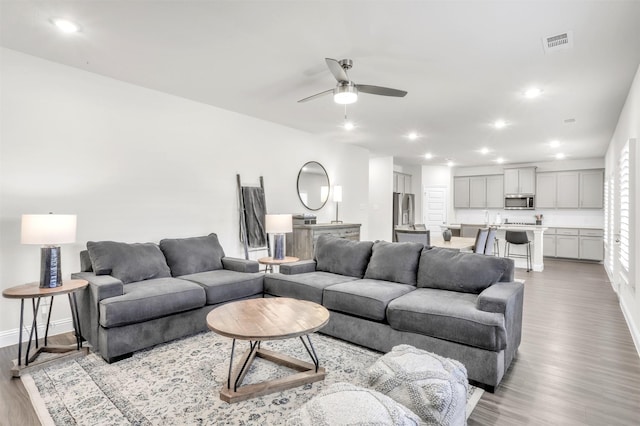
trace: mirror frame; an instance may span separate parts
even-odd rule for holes
[[[296,184],[297,193],[300,201],[303,206],[309,210],[313,211],[317,211],[323,208],[326,204],[329,199],[329,195],[331,191],[331,187],[330,180],[328,174],[326,170],[322,164],[316,161],[308,161],[301,167],[298,173]],[[322,205],[317,208],[312,208],[307,205],[302,198],[300,194],[300,178],[303,171],[306,166],[311,164],[317,164],[323,171],[326,178],[329,189],[326,201],[325,199]]]

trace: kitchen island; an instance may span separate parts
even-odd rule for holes
[[[544,270],[543,251],[543,234],[548,228],[543,225],[502,224],[500,225],[485,225],[498,228],[496,238],[499,242],[499,252],[500,256],[504,256],[505,252],[505,231],[509,230],[514,231],[526,231],[529,239],[532,243],[532,270],[540,272]],[[522,246],[512,245],[510,249],[511,254],[522,255],[526,255],[526,247]],[[527,265],[526,258],[513,258],[515,262],[515,267],[526,269]],[[440,226],[443,229],[460,230],[460,224],[449,224]]]

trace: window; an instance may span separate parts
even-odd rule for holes
[[[614,261],[615,257],[614,253],[615,243],[615,219],[615,205],[614,201],[615,187],[615,177],[613,176],[606,179],[604,189],[604,201],[605,209],[604,220],[605,224],[604,229],[605,257],[605,266],[611,279],[613,277],[614,269]]]
[[[634,278],[630,276],[630,211],[630,151],[629,142],[627,142],[621,152],[619,162],[619,183],[618,187],[619,199],[619,217],[620,225],[619,248],[620,276],[622,284],[630,285],[633,289]]]

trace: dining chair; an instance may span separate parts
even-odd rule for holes
[[[422,244],[426,246],[430,246],[430,230],[419,231],[421,230],[411,230],[395,229],[396,239],[397,242],[417,242]]]
[[[476,237],[479,229],[483,228],[483,225],[475,224],[464,224],[464,223],[460,225],[460,237],[471,238],[472,238]]]
[[[475,243],[473,248],[473,252],[483,254],[485,253],[486,244],[489,232],[489,228],[481,228],[477,231]]]
[[[497,228],[493,227],[490,227],[488,233],[484,251],[485,256],[486,255],[493,255],[496,248],[496,238]]]

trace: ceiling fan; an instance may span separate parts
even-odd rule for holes
[[[357,84],[350,79],[347,74],[347,70],[351,69],[353,65],[353,61],[349,59],[343,59],[339,61],[331,58],[324,58],[329,69],[338,82],[336,87],[299,100],[298,103],[309,101],[333,92],[334,101],[339,104],[350,104],[356,102],[358,97],[359,92],[367,93],[377,95],[396,97],[404,97],[407,93],[406,91],[377,86]]]

